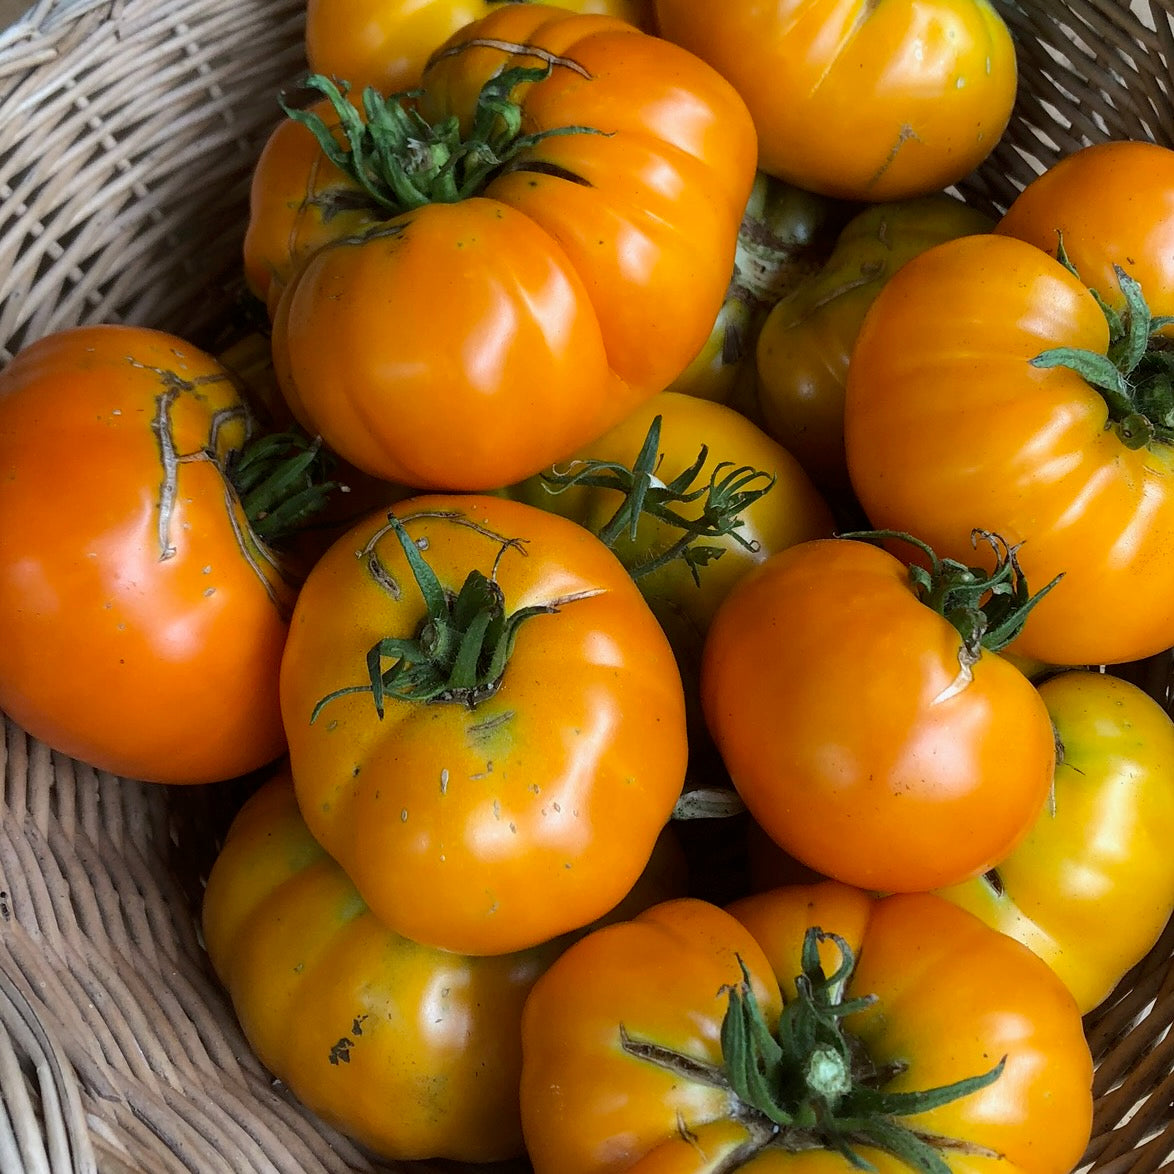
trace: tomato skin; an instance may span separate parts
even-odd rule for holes
[[[766,431],[795,455],[822,490],[839,499],[851,491],[844,448],[844,391],[852,349],[866,311],[889,278],[905,262],[935,244],[961,235],[991,231],[994,221],[959,201],[939,193],[929,196],[868,207],[852,218],[843,228],[825,265],[773,305],[761,328],[756,349],[757,401]]]
[[[1006,25],[988,0],[913,0],[879,5],[862,0],[845,0],[813,5],[800,0],[736,0],[720,5],[698,4],[693,0],[655,0],[660,34],[700,55],[733,83],[751,110],[759,136],[761,169],[814,192],[871,203],[938,192],[966,175],[993,150],[1008,123],[1017,87],[1016,51]]]
[[[849,1017],[846,1024],[870,1045],[879,1061],[908,1060],[910,1071],[885,1088],[924,1087],[986,1072],[1005,1050],[1009,1058],[1004,1076],[977,1094],[909,1121],[912,1125],[989,1146],[1004,1155],[1000,1160],[960,1159],[956,1169],[1064,1174],[1078,1161],[1090,1133],[1092,1064],[1076,1007],[1058,979],[1029,951],[941,899],[927,894],[898,895],[878,901],[836,883],[816,888],[792,887],[736,902],[725,911],[695,898],[664,903],[630,921],[592,933],[565,952],[534,985],[523,1011],[522,1119],[527,1148],[537,1174],[709,1174],[730,1168],[755,1174],[848,1174],[849,1160],[828,1151],[792,1151],[754,1135],[750,1115],[730,1091],[668,1072],[623,1052],[620,1034],[684,1052],[704,1064],[718,1064],[726,987],[739,982],[743,961],[769,1029],[775,1027],[808,925],[821,925],[846,937],[862,958],[847,997],[878,993],[879,1007]],[[903,1165],[869,1148],[859,1152],[888,1174],[896,1174]]]
[[[249,210],[242,250],[245,281],[251,293],[265,303],[270,319],[275,316],[280,297],[303,261],[332,239],[352,237],[378,222],[373,210],[365,205],[361,188],[326,157],[310,129],[289,117],[277,124],[268,137],[255,164],[250,184]],[[338,120],[325,99],[309,108],[334,127]]]
[[[1114,266],[1119,264],[1139,282],[1155,316],[1174,313],[1174,150],[1150,142],[1125,140],[1095,144],[1069,154],[1032,181],[1014,201],[994,231],[1028,242],[1054,256],[1062,235],[1064,248],[1082,281],[1118,310],[1125,308]]]
[[[1051,677],[1039,685],[1064,751],[1056,769],[1054,809],[1045,808],[1020,846],[997,866],[998,891],[983,877],[941,893],[1040,954],[1069,986],[1083,1013],[1091,1010],[1108,996],[1120,978],[1154,946],[1174,911],[1174,865],[1169,848],[1174,832],[1174,794],[1170,786],[1170,765],[1174,760],[1174,724],[1159,703],[1137,686],[1112,675],[1073,669]]]
[[[1062,572],[1064,577],[1031,613],[1022,633],[1010,647],[1018,654],[1058,665],[1113,663],[1143,658],[1174,644],[1174,447],[1162,443],[1129,450],[1108,425],[1108,407],[1102,395],[1071,370],[1034,368],[1030,361],[1045,350],[1065,345],[1105,354],[1109,333],[1103,313],[1086,287],[1043,250],[1008,236],[989,234],[948,241],[911,260],[887,283],[865,317],[853,354],[845,398],[845,442],[851,479],[860,503],[874,526],[914,532],[944,557],[973,561],[970,532],[977,525],[1020,547],[1019,560],[1030,587],[1037,591]]]
[[[533,53],[506,54],[500,46],[531,44],[563,61],[545,80],[520,85],[515,93],[527,135],[579,125],[597,130],[540,138],[489,180],[481,193],[458,203],[425,205],[352,237],[341,237],[312,256],[287,287],[274,315],[274,360],[279,379],[300,422],[364,472],[427,489],[477,491],[500,488],[564,457],[671,382],[705,343],[729,282],[739,224],[755,174],[755,132],[735,90],[699,59],[622,21],[529,4],[506,4],[454,36],[424,75],[418,107],[433,122],[454,116],[467,128],[481,87],[502,68],[533,63]]]
[[[173,335],[137,327],[98,325],[65,329],[28,345],[0,372],[0,525],[6,541],[0,569],[0,708],[32,735],[63,753],[106,771],[147,781],[182,784],[223,780],[263,766],[285,750],[277,693],[278,668],[294,593],[271,553],[254,540],[223,468],[230,452],[244,443],[249,416],[227,371],[210,356]],[[90,687],[79,700],[68,689],[80,657]]]
[[[785,851],[823,875],[878,891],[925,890],[976,876],[1002,859],[1025,834],[1044,804],[1052,779],[1055,747],[1046,709],[1029,680],[997,655],[983,651],[969,684],[950,695],[959,675],[960,636],[947,620],[916,599],[904,563],[877,546],[851,539],[818,539],[783,550],[746,574],[730,592],[710,627],[702,661],[701,696],[707,724],[739,793],[753,817]]]
[[[349,82],[355,91],[371,85],[384,94],[410,89],[418,84],[431,53],[465,25],[491,14],[499,0],[378,0],[307,0],[305,42],[310,70]],[[563,0],[559,6],[573,12],[606,14],[652,32],[651,0]]]
[[[444,585],[455,593],[471,569],[495,574],[508,610],[563,600],[557,611],[524,621],[498,689],[471,708],[462,701],[426,703],[389,698],[381,721],[369,690],[333,697],[311,723],[317,703],[337,690],[369,682],[364,658],[384,636],[413,637],[426,612],[396,538],[381,511],[362,521],[328,550],[305,580],[292,621],[281,673],[281,702],[299,801],[311,831],[348,872],[366,901],[386,924],[416,941],[465,953],[488,954],[521,949],[586,924],[617,903],[639,875],[682,787],[687,752],[682,682],[664,634],[618,559],[581,526],[521,503],[491,497],[439,495],[398,502],[394,509]]]
[[[265,1066],[315,1113],[384,1157],[401,1160],[440,1157],[479,1162],[511,1158],[523,1151],[516,1089],[521,1064],[520,1019],[524,999],[535,978],[569,942],[552,941],[515,954],[476,958],[420,946],[379,925],[344,873],[312,837],[300,813],[288,769],[280,766],[238,811],[208,878],[202,913],[204,936],[214,969],[228,991],[247,1037]],[[627,916],[682,890],[677,846],[668,838],[653,857],[664,873],[644,879],[624,903]]]

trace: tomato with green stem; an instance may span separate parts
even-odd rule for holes
[[[750,814],[783,849],[822,875],[878,891],[922,890],[960,882],[992,868],[1026,835],[1051,790],[1055,755],[1051,722],[1043,702],[1026,677],[998,655],[1052,584],[1030,596],[1014,551],[992,534],[975,535],[994,549],[998,560],[993,574],[944,558],[908,535],[873,532],[801,543],[772,556],[742,577],[729,593],[710,627],[701,667],[701,699],[710,733]],[[865,537],[911,540],[930,566],[908,565]]]
[[[754,131],[735,89],[698,58],[623,21],[528,4],[506,4],[458,33],[435,54],[416,97],[383,99],[368,89],[359,112],[320,74],[310,80],[332,100],[342,133],[298,110],[289,111],[314,129],[326,158],[355,179],[379,215],[369,229],[325,243],[300,266],[278,303],[273,329],[275,369],[294,416],[350,463],[377,476],[426,489],[487,491],[522,479],[600,434],[682,372],[709,334],[730,280],[738,229],[755,174]]]
[[[1053,797],[1020,845],[986,874],[941,893],[1034,950],[1054,968],[1074,994],[1083,1013],[1091,1010],[1107,997],[1120,979],[1155,945],[1174,911],[1174,789],[1170,787],[1174,748],[1174,723],[1158,701],[1138,686],[1106,673],[1072,669],[1047,678],[1038,687],[1055,727],[1058,751]]]
[[[278,768],[236,814],[209,875],[202,906],[202,928],[211,963],[229,993],[247,1039],[265,1066],[315,1114],[385,1158],[402,1161],[440,1157],[473,1162],[502,1160],[522,1155],[517,1086],[521,1063],[520,1018],[525,997],[537,976],[569,943],[569,937],[506,955],[470,957],[413,943],[378,923],[341,868],[312,837],[300,813],[288,769]],[[611,917],[631,916],[652,903],[684,892],[684,861],[670,831],[656,845],[649,867]]]
[[[1117,269],[1117,296],[1095,295],[1064,261],[1030,243],[996,232],[945,242],[909,261],[885,286],[868,311],[854,347],[845,395],[845,445],[853,490],[873,526],[914,531],[945,557],[963,558],[974,525],[997,532],[1019,549],[1023,569],[1033,583],[1065,577],[1031,615],[1012,649],[1022,656],[1057,665],[1124,663],[1154,654],[1174,644],[1174,433],[1170,425],[1171,400],[1166,308],[1153,315],[1141,285],[1123,268]]]
[[[693,898],[660,904],[632,920],[593,932],[566,951],[534,985],[523,1011],[522,1122],[535,1174],[844,1174],[865,1164],[887,1174],[912,1168],[934,1174],[995,1164],[1018,1174],[1066,1174],[1078,1161],[1091,1134],[1092,1062],[1077,1006],[1058,978],[1032,952],[932,893],[899,894],[879,899],[835,883],[781,888],[721,908]]]
[[[140,327],[102,324],[65,329],[26,345],[0,372],[0,526],[6,538],[0,568],[0,708],[34,737],[99,769],[148,781],[179,784],[215,782],[257,769],[281,755],[285,746],[278,702],[278,670],[298,579],[278,551],[284,534],[322,504],[317,447],[293,435],[261,435],[229,371],[210,355],[175,335]],[[80,696],[70,684],[80,656],[89,686]]]
[[[682,789],[687,751],[682,683],[667,638],[622,565],[599,540],[578,524],[519,502],[477,495],[414,497],[366,518],[334,544],[311,570],[298,598],[281,666],[281,705],[298,799],[310,830],[351,875],[366,903],[392,929],[422,943],[472,955],[519,950],[581,926],[613,907],[637,878]]]

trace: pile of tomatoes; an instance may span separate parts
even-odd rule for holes
[[[996,223],[946,192],[986,159],[1007,126],[1017,86],[1014,42],[986,0],[871,7],[674,0],[566,5],[308,0],[306,80],[256,162],[241,270],[265,329],[216,354],[147,326],[79,326],[28,344],[0,374],[0,709],[54,749],[116,774],[168,785],[255,781],[210,873],[202,915],[208,954],[259,1057],[311,1110],[387,1159],[527,1160],[537,1174],[1000,1168],[1066,1174],[1091,1136],[1091,1062],[1081,1019],[1155,943],[1174,909],[1174,723],[1155,699],[1116,670],[1174,646],[1174,268],[1174,153],[1145,142],[1089,146],[1042,174]],[[60,464],[25,442],[52,435]]]

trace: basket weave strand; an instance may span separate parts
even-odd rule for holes
[[[221,1174],[364,1174],[410,1168],[375,1160],[309,1114],[254,1059],[203,953],[197,928],[201,884],[245,785],[171,790],[103,774],[59,756],[5,720],[1,749],[4,783],[0,838],[0,1174]],[[207,345],[230,315],[240,282],[240,250],[251,165],[277,115],[276,95],[302,72],[303,0],[41,0],[0,37],[0,361],[51,330],[87,321],[123,321],[158,326]],[[1070,0],[1066,4],[1024,0],[999,5],[1018,42],[1022,83],[1012,125],[989,162],[959,187],[969,201],[996,213],[1042,167],[1089,141],[1135,136],[1174,146],[1170,64],[1174,59],[1174,0]],[[1085,1024],[1097,1064],[1094,1135],[1084,1165],[1096,1174],[1147,1174],[1174,1163],[1174,932],[1174,927]],[[1164,655],[1131,670],[1135,680],[1170,705],[1171,659]],[[441,1162],[411,1165],[412,1174],[468,1169]]]

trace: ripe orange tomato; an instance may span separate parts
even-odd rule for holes
[[[357,91],[370,85],[384,93],[407,90],[418,85],[430,55],[461,27],[489,15],[501,0],[307,0],[305,38],[307,57],[311,70],[346,82]],[[559,6],[570,11],[610,15],[652,31],[651,0],[562,0]]]
[[[276,759],[285,746],[278,704],[278,669],[295,591],[272,552],[254,535],[232,483],[230,465],[250,434],[251,419],[227,370],[213,358],[173,335],[138,327],[101,325],[63,330],[26,346],[0,373],[0,630],[0,707],[25,730],[57,750],[112,773],[166,783],[203,783],[240,775]]]
[[[386,925],[423,944],[470,954],[493,954],[522,949],[588,923],[616,904],[639,876],[683,786],[687,752],[683,688],[668,640],[624,568],[605,545],[578,524],[519,502],[473,494],[410,498],[357,524],[316,562],[299,594],[281,667],[281,704],[299,802],[310,830],[348,872],[365,901]]]
[[[719,4],[692,0],[654,0],[660,34],[700,55],[731,81],[749,106],[759,135],[761,169],[811,191],[869,203],[929,194],[962,179],[994,149],[1007,125],[1017,89],[1017,54],[1007,27],[989,0],[902,0],[880,4],[872,0],[847,0],[814,4],[804,0],[727,0]]]
[[[734,784],[753,817],[781,848],[820,874],[880,892],[936,888],[980,874],[1004,858],[1027,833],[1046,800],[1053,779],[1054,747],[1051,720],[1036,690],[1018,670],[986,648],[972,648],[952,622],[924,601],[901,560],[869,542],[836,538],[800,543],[754,567],[734,585],[711,624],[702,662],[701,693],[707,723]]]
[[[1021,1174],[1064,1174],[1077,1164],[1091,1134],[1092,1060],[1077,1007],[1059,979],[1031,951],[932,893],[899,894],[877,899],[839,884],[784,887],[721,908],[695,898],[665,902],[626,922],[594,931],[564,952],[534,984],[522,1014],[521,1121],[535,1174],[716,1174],[848,1174],[863,1167],[891,1174],[912,1169],[1003,1169]],[[953,1094],[917,1100],[918,1091],[944,1089]]]
[[[966,558],[974,526],[995,532],[1019,549],[1022,570],[1037,589],[1061,573],[1064,577],[1032,613],[1012,648],[1018,654],[1057,666],[1114,663],[1141,659],[1174,645],[1174,434],[1163,414],[1169,381],[1162,373],[1159,338],[1156,369],[1112,333],[1105,312],[1083,281],[1043,248],[997,232],[966,237],[936,246],[908,262],[887,283],[867,312],[853,351],[845,394],[845,446],[854,493],[874,527],[912,531],[945,557]],[[1040,359],[1080,351],[1111,372],[1115,390],[1104,393],[1075,369]],[[1156,405],[1150,410],[1134,398],[1149,385]],[[1111,355],[1127,365],[1139,360],[1128,376],[1119,372]],[[1143,352],[1149,325],[1138,321]]]
[[[457,33],[433,59],[412,104],[390,103],[366,147],[364,179],[384,202],[378,222],[327,242],[301,264],[278,304],[273,325],[274,363],[295,418],[348,462],[375,476],[425,489],[487,490],[521,480],[597,436],[680,374],[708,337],[730,280],[739,226],[755,174],[754,130],[745,106],[730,85],[696,56],[614,18],[511,2]],[[371,162],[390,159],[383,176]]]

